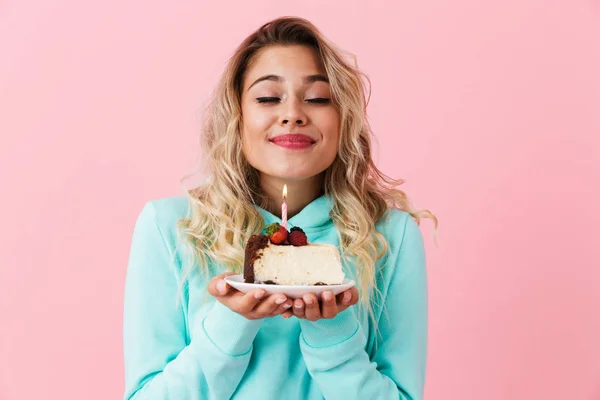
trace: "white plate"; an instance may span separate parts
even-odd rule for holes
[[[311,285],[307,286],[285,285],[263,284],[245,283],[244,280],[243,275],[231,275],[224,278],[227,283],[241,292],[246,293],[253,289],[264,289],[267,294],[283,293],[290,298],[296,299],[307,293],[312,293],[318,296],[320,294],[325,291],[330,291],[335,295],[336,295],[354,286],[355,284],[354,280],[344,279],[344,283],[337,285],[321,285],[317,286]]]

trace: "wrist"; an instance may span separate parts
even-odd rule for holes
[[[302,331],[302,338],[310,347],[329,347],[344,342],[353,336],[359,328],[358,320],[351,309],[348,309],[331,319],[322,319],[312,322],[308,320],[302,319],[300,323]]]
[[[222,352],[233,356],[242,355],[250,351],[253,342],[262,324],[262,320],[250,320],[242,315],[235,312],[230,309],[216,299],[213,306],[202,322],[204,331],[210,339]]]

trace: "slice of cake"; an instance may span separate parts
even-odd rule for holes
[[[276,223],[267,226],[267,235],[254,235],[248,240],[245,251],[244,274],[244,280],[248,283],[262,283],[284,285],[330,285],[343,283],[345,277],[342,268],[339,251],[336,246],[325,244],[309,244],[305,234],[300,228],[295,227],[288,233],[285,228]]]

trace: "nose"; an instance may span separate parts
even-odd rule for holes
[[[282,107],[282,114],[280,117],[280,124],[283,126],[290,126],[297,125],[302,126],[307,123],[307,118],[303,111],[299,103],[296,99],[288,99],[286,107]]]

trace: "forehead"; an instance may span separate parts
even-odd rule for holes
[[[307,46],[293,45],[295,46],[269,46],[260,50],[253,58],[245,73],[245,86],[264,75],[271,74],[278,75],[287,80],[295,80],[300,79],[304,76],[316,74],[324,74],[324,69],[320,59],[316,50]]]

